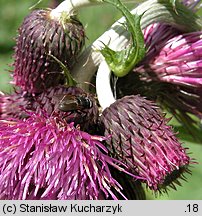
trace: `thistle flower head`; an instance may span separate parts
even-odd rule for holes
[[[112,177],[109,170],[109,164],[118,168],[114,160],[107,155],[107,151],[101,142],[106,138],[98,136],[92,136],[74,127],[73,124],[69,124],[57,118],[40,116],[33,113],[27,120],[0,120],[0,198],[3,199],[98,199],[100,195],[105,198],[110,198],[117,199],[111,188],[120,191],[120,186]]]
[[[104,133],[106,136],[111,135],[111,139],[106,141],[107,147],[113,156],[125,163],[129,168],[130,172],[136,173],[145,180],[143,180],[148,186],[150,188],[155,191],[160,190],[164,190],[168,185],[175,188],[174,183],[180,184],[177,178],[180,177],[183,172],[187,170],[190,160],[186,153],[186,149],[182,147],[178,140],[173,132],[171,127],[167,125],[168,119],[163,118],[156,104],[137,95],[135,96],[127,96],[118,100],[109,107],[104,110],[101,117],[104,129]]]
[[[143,30],[144,39],[147,52],[146,55],[146,59],[153,59],[153,56],[158,55],[159,51],[164,45],[168,40],[180,34],[179,30],[178,30],[171,26],[167,24],[161,23],[154,23],[148,26],[144,29]],[[144,62],[144,58],[143,61],[141,62]]]
[[[170,27],[171,32],[170,32],[168,37],[164,38],[167,40],[161,40],[169,27],[164,28],[164,31],[158,30],[163,28],[162,24],[153,24],[160,27],[158,28],[153,28],[153,25],[149,26],[145,30],[146,45],[148,48],[148,53],[144,59],[138,67],[134,68],[135,76],[138,76],[142,83],[141,92],[149,98],[156,98],[174,114],[183,124],[188,125],[191,119],[187,113],[192,113],[202,119],[202,110],[201,106],[202,98],[202,70],[201,63],[202,51],[201,46],[202,42],[201,37],[201,31],[189,33],[177,33],[175,29]],[[144,87],[150,89],[150,92],[144,93]],[[134,82],[133,90],[138,88]]]
[[[187,86],[200,87],[202,86],[202,72],[201,63],[202,51],[201,47],[202,43],[202,39],[201,38],[202,32],[191,32],[193,33],[181,34],[174,37],[167,41],[159,41],[160,45],[158,44],[155,50],[159,53],[153,53],[153,58],[146,58],[140,67],[136,68],[135,70],[140,73],[148,79],[156,81],[166,82],[176,84]],[[155,32],[156,36],[158,35],[158,32]]]
[[[84,45],[85,39],[84,29],[81,23],[75,18],[63,16],[60,20],[55,20],[50,17],[50,10],[35,10],[28,15],[25,19],[19,30],[19,34],[15,50],[15,56],[14,71],[13,75],[14,79],[14,84],[20,87],[24,91],[32,93],[37,93],[41,92],[49,87],[55,86],[61,83],[64,83],[64,75],[61,70],[60,65],[54,61],[54,60],[50,55],[54,56],[62,62],[69,68],[76,62],[76,58]]]

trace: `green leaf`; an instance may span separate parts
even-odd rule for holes
[[[145,50],[144,39],[143,34],[141,30],[140,23],[141,16],[137,15],[132,15],[128,9],[122,4],[120,0],[103,0],[106,2],[111,4],[121,11],[124,16],[125,16],[126,20],[126,24],[129,32],[130,32],[132,40],[132,44],[127,48],[123,50],[119,51],[115,51],[111,49],[106,45],[104,45],[104,47],[101,51],[101,52],[104,57],[110,68],[116,76],[121,77],[122,77],[128,74],[134,67],[145,55]]]

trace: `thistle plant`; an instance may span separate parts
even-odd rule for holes
[[[120,0],[75,0],[64,1],[55,8],[50,10],[35,10],[26,17],[20,28],[16,43],[14,58],[13,83],[15,90],[12,94],[0,94],[0,199],[7,199],[145,199],[145,192],[142,186],[144,184],[154,192],[166,192],[168,187],[176,189],[176,184],[181,185],[180,179],[186,179],[185,173],[190,173],[189,165],[195,163],[193,158],[189,157],[189,149],[185,148],[179,140],[165,115],[160,108],[161,104],[166,105],[170,110],[191,112],[200,118],[201,89],[200,60],[201,54],[200,45],[201,41],[200,36],[202,25],[200,19],[194,12],[193,6],[197,3],[186,1],[184,5],[175,0],[150,0],[144,2],[130,12]],[[93,5],[97,5],[101,7],[104,3],[113,5],[122,13],[123,17],[91,45],[81,52],[85,41],[85,32],[82,24],[76,17],[78,12],[81,8]],[[172,91],[167,94],[163,93],[171,87]]]

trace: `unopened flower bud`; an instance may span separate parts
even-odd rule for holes
[[[35,10],[27,16],[19,29],[19,34],[17,38],[17,44],[15,50],[15,54],[14,71],[13,75],[14,79],[14,84],[20,87],[24,91],[32,93],[38,93],[43,91],[49,87],[52,87],[64,82],[64,75],[60,66],[52,57],[53,56],[65,64],[69,69],[76,62],[76,58],[83,46],[85,41],[85,35],[83,25],[74,17],[69,17],[66,13],[61,14],[61,18],[56,20],[50,16],[51,10]]]
[[[102,114],[101,119],[103,124],[104,134],[107,136],[111,135],[111,140],[106,140],[107,146],[113,156],[128,166],[130,172],[137,173],[138,176],[142,177],[149,188],[155,191],[161,190],[165,190],[166,186],[175,187],[173,183],[180,184],[177,177],[181,177],[186,170],[190,162],[190,158],[186,153],[186,149],[182,147],[172,130],[171,126],[167,125],[169,119],[165,119],[161,114],[156,104],[137,95],[135,96],[127,96],[114,102],[111,106],[105,109]]]

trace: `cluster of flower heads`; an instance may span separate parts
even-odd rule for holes
[[[171,110],[181,110],[181,112],[189,112],[201,117],[201,71],[200,67],[201,47],[201,32],[184,34],[170,26],[158,23],[150,25],[143,31],[147,50],[146,56],[130,75],[134,78],[127,82],[127,76],[119,80],[117,87],[120,98],[99,115],[99,108],[95,95],[87,93],[78,87],[65,85],[65,76],[59,64],[55,62],[53,56],[65,64],[69,70],[76,63],[76,59],[82,48],[85,40],[85,33],[82,25],[76,18],[66,17],[56,20],[50,16],[50,10],[36,10],[26,17],[20,29],[16,45],[13,77],[16,90],[11,95],[0,94],[0,199],[126,199],[145,199],[145,194],[140,183],[144,183],[154,191],[166,191],[167,186],[175,188],[174,182],[180,185],[178,178],[184,178],[184,173],[189,171],[188,166],[193,161],[187,154],[187,149],[183,148],[165,117],[156,104],[148,99],[156,99],[156,92],[159,98],[166,89],[164,100],[168,103]],[[128,92],[128,87],[134,95],[125,96]],[[177,95],[173,103],[173,94]],[[135,83],[130,82],[135,79]]]

